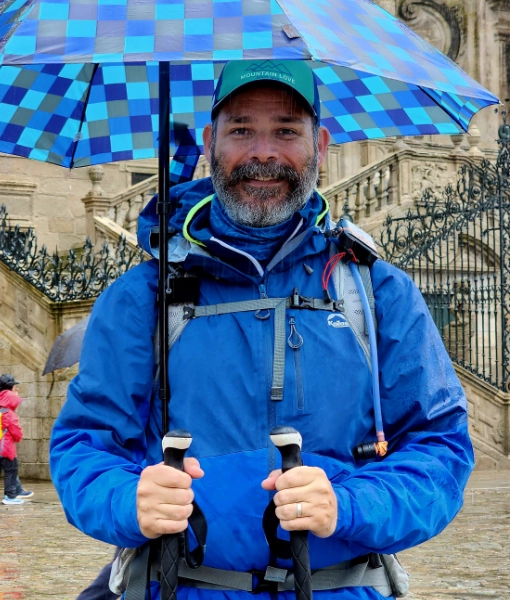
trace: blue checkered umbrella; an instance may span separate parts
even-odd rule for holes
[[[170,155],[180,154],[182,163],[194,164],[194,157],[201,151],[203,126],[210,120],[210,98],[224,61],[232,59],[268,59],[268,68],[277,69],[279,59],[309,60],[318,80],[322,104],[322,124],[329,128],[334,143],[401,135],[454,134],[465,131],[474,112],[498,100],[474,81],[455,64],[370,0],[143,0],[0,0],[0,151],[71,167],[157,156],[159,75],[158,62],[171,61],[171,119],[181,125],[170,139]]]

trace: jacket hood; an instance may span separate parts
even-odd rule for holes
[[[210,177],[180,184],[172,187],[170,193],[171,200],[175,198],[177,202],[177,208],[175,213],[169,224],[181,233],[187,215],[194,206],[205,198],[214,193],[214,189]],[[159,226],[157,210],[158,195],[156,194],[139,215],[138,224],[138,244],[148,253],[152,256],[157,256],[157,235],[159,232]]]
[[[24,400],[16,394],[10,390],[5,390],[0,393],[0,407],[6,408],[15,411],[21,403]]]

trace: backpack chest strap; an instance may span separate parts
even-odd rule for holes
[[[285,328],[285,316],[287,308],[318,310],[332,312],[339,312],[341,304],[335,301],[328,301],[300,296],[295,289],[290,298],[265,298],[245,301],[190,307],[184,307],[184,318],[186,319],[238,313],[243,312],[255,312],[258,319],[265,320],[270,316],[267,311],[275,309],[274,344],[272,380],[270,396],[272,401],[279,401],[283,400],[286,337]]]

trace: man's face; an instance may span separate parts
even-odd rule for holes
[[[316,185],[318,170],[324,159],[330,134],[322,127],[315,136],[312,117],[290,91],[263,84],[243,89],[224,102],[218,115],[215,134],[209,124],[204,131],[204,143],[206,156],[211,164],[211,175],[218,197],[232,219],[243,224],[258,227],[268,226],[283,222],[304,206]]]
[[[13,386],[12,391],[15,394],[19,396],[19,387],[17,384]]]

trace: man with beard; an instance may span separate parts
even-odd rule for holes
[[[331,137],[320,124],[320,103],[313,73],[304,62],[234,61],[225,66],[213,98],[212,121],[203,131],[205,154],[211,165],[211,178],[175,187],[179,207],[171,225],[180,232],[171,239],[168,256],[173,269],[198,279],[200,287],[197,301],[182,311],[170,331],[170,428],[190,430],[194,438],[183,472],[161,465],[160,399],[151,400],[156,367],[152,341],[156,326],[157,260],[145,262],[119,279],[97,300],[85,338],[78,376],[71,382],[66,403],[54,427],[51,444],[51,473],[69,520],[86,533],[111,544],[134,548],[162,535],[185,531],[196,498],[208,521],[209,531],[204,562],[208,575],[182,581],[181,596],[239,598],[243,593],[230,576],[249,573],[264,574],[269,565],[288,575],[290,562],[271,555],[262,528],[262,515],[271,496],[283,531],[308,530],[312,571],[334,566],[335,577],[316,594],[326,599],[373,599],[392,596],[398,587],[370,557],[390,554],[425,541],[440,532],[461,508],[464,487],[473,465],[464,394],[422,297],[407,276],[379,259],[371,268],[378,331],[379,379],[383,417],[390,452],[383,459],[364,461],[353,456],[353,448],[375,437],[370,365],[354,322],[353,298],[358,294],[339,255],[326,201],[314,188]],[[303,466],[281,474],[268,433],[277,425],[291,425],[303,433]],[[141,246],[156,257],[152,234],[157,222],[154,201],[140,215],[138,236]],[[284,299],[284,319],[271,308],[259,308],[265,300]],[[279,583],[260,585],[260,576],[253,585],[268,598]],[[158,598],[159,583],[151,581],[152,598]],[[364,575],[354,581],[352,573],[362,565]],[[338,264],[334,277],[330,268],[332,256]],[[274,333],[284,323],[285,335]]]

